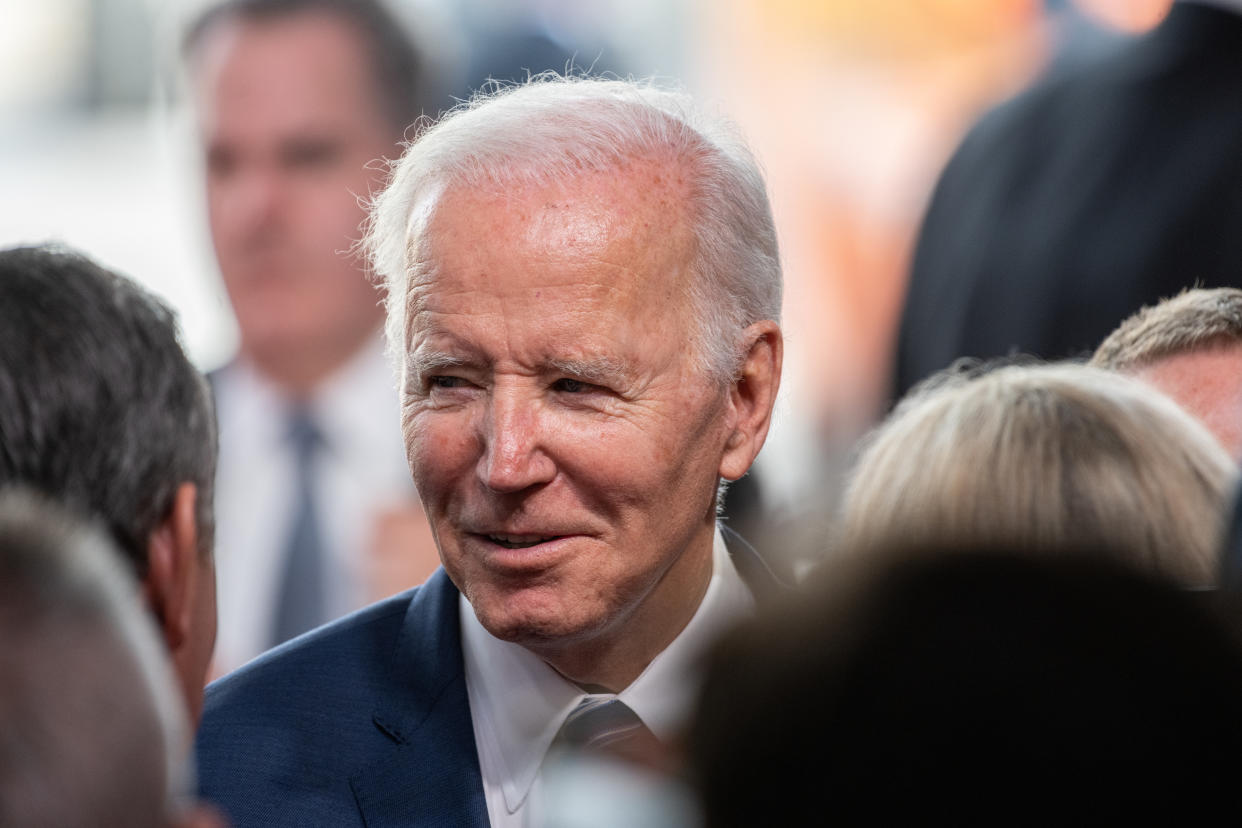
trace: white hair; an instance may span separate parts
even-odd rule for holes
[[[584,173],[610,171],[633,159],[655,159],[674,163],[688,178],[691,192],[685,214],[695,238],[694,280],[687,290],[697,322],[692,343],[701,370],[719,380],[730,380],[741,366],[740,335],[744,327],[762,320],[779,321],[782,281],[776,236],[762,174],[752,154],[729,121],[700,112],[684,93],[660,89],[648,82],[564,76],[546,72],[522,83],[479,92],[420,133],[394,165],[388,187],[374,200],[364,245],[387,293],[389,347],[402,366],[408,274],[419,253],[412,248],[413,229],[438,196],[452,185],[543,184],[574,179]]]

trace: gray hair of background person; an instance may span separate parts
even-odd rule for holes
[[[839,524],[839,549],[896,547],[910,537],[941,548],[988,545],[1044,550],[1089,548],[1113,550],[1117,557],[1194,587],[1213,584],[1229,501],[1237,472],[1226,452],[1204,427],[1161,393],[1125,376],[1080,364],[1008,366],[983,373],[945,372],[915,389],[868,439],[849,480]]]
[[[1128,318],[1101,343],[1089,364],[1108,369],[1122,371],[1140,368],[1172,355],[1230,345],[1242,345],[1242,290],[1235,288],[1189,289],[1172,298],[1144,308]]]
[[[380,0],[226,0],[208,8],[188,26],[182,45],[182,54],[191,62],[208,31],[216,25],[228,21],[266,23],[305,13],[320,13],[334,15],[350,23],[366,43],[365,53],[372,60],[374,87],[377,99],[394,130],[394,143],[423,115],[423,108],[432,104],[435,85],[431,71],[409,32],[398,17]]]
[[[685,288],[699,325],[690,334],[702,370],[723,382],[732,379],[740,364],[739,335],[746,326],[761,320],[779,320],[782,290],[780,262],[774,225],[762,175],[753,156],[731,124],[698,110],[688,96],[644,83],[544,73],[526,83],[478,93],[418,136],[394,166],[389,186],[375,201],[365,243],[376,271],[387,287],[389,344],[402,365],[408,273],[425,252],[410,247],[412,225],[427,220],[439,195],[452,186],[499,187],[572,181],[584,173],[605,172],[638,161],[670,162],[684,175],[691,194],[685,218],[697,241],[693,277]]]
[[[91,826],[158,826],[182,806],[193,787],[187,758],[190,735],[185,711],[157,633],[138,596],[138,586],[104,536],[81,526],[62,512],[28,494],[10,489],[0,495],[0,640],[0,825]]]
[[[213,532],[212,491],[215,471],[216,435],[212,403],[207,383],[186,357],[179,341],[175,317],[165,304],[130,281],[69,250],[29,246],[0,251],[0,485],[23,485],[84,514],[101,518],[140,578],[146,574],[149,537],[170,512],[178,486],[189,481],[197,487],[195,506],[201,554],[210,556]]]

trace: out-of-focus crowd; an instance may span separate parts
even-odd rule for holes
[[[944,167],[921,222],[893,347],[891,409],[852,449],[848,472],[810,469],[844,494],[803,492],[812,514],[781,521],[764,512],[753,467],[771,432],[785,368],[782,259],[764,172],[737,127],[685,93],[654,83],[574,71],[491,84],[434,119],[420,117],[438,94],[420,51],[380,0],[231,0],[206,8],[183,35],[182,61],[201,139],[209,231],[241,336],[236,358],[205,376],[187,359],[175,313],[137,283],[62,243],[0,249],[0,825],[274,825],[709,826],[851,822],[1182,822],[1225,811],[1242,732],[1235,701],[1242,693],[1242,511],[1237,507],[1242,424],[1242,162],[1233,148],[1242,137],[1242,12],[1224,0],[1176,2],[1158,26],[1065,62],[979,120]],[[510,40],[516,60],[549,60],[545,45]]]

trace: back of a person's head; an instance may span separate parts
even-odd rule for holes
[[[165,825],[176,809],[176,798],[191,793],[184,761],[190,745],[186,715],[152,621],[142,609],[137,585],[104,535],[87,529],[63,512],[24,493],[0,492],[0,700],[0,825],[86,827]]]
[[[894,546],[913,538],[940,547],[991,545],[1052,553],[1068,548],[1102,550],[1194,587],[1212,584],[1236,469],[1224,449],[1200,423],[1158,392],[1137,381],[1107,371],[1074,364],[1003,366],[984,372],[947,371],[914,390],[866,442],[852,474],[843,504],[837,548],[850,549]]]
[[[721,642],[709,663],[702,703],[690,740],[692,765],[706,801],[707,825],[899,824],[905,821],[968,824],[1113,824],[1178,821],[1231,797],[1230,771],[1242,746],[1242,653],[1232,632],[1206,602],[1211,594],[1186,591],[1085,548],[1073,556],[1038,556],[1011,549],[953,550],[906,547],[907,558],[886,549],[867,566],[830,572],[798,603],[748,623]]]
[[[131,281],[68,249],[28,247],[0,251],[0,485],[27,486],[85,516],[102,520],[139,576],[146,574],[148,539],[170,510],[179,485],[192,482],[197,488],[195,507],[199,545],[207,555],[212,543],[212,498],[216,450],[214,415],[206,382],[188,360],[180,344],[174,315],[164,304]]]
[[[1176,296],[1143,308],[1122,322],[1098,347],[1091,360],[1091,365],[1112,370],[1129,372],[1170,356],[1218,347],[1242,345],[1242,288],[1216,288],[1212,289],[1188,289]]]

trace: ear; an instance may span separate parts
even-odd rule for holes
[[[200,575],[197,525],[195,507],[197,496],[196,485],[183,482],[177,489],[169,513],[152,533],[148,541],[148,564],[143,589],[148,605],[156,618],[174,662],[178,661],[178,655],[191,639],[190,633],[193,620],[194,600]]]
[[[765,442],[779,386],[783,360],[783,338],[777,322],[766,320],[750,325],[744,333],[746,352],[740,371],[730,387],[727,409],[727,422],[728,434],[719,469],[720,476],[730,481],[738,479],[746,473]]]

